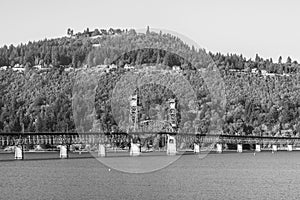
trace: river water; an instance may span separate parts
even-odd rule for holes
[[[152,173],[134,174],[124,173],[107,167],[94,158],[30,160],[20,161],[0,161],[0,200],[15,199],[68,199],[72,200],[83,199],[141,199],[254,199],[300,199],[300,152],[278,152],[274,154],[270,152],[260,152],[255,155],[252,153],[234,153],[210,154],[203,159],[199,159],[197,155],[184,155],[167,167]],[[128,159],[141,159],[141,157],[136,157],[132,158],[128,157]],[[159,156],[159,159],[165,159],[167,156]],[[106,159],[119,159],[117,157]]]

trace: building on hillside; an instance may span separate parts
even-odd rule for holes
[[[290,74],[284,73],[283,72],[282,76],[290,76]]]
[[[107,67],[107,65],[97,65],[96,68],[102,69],[106,69]]]
[[[257,74],[258,73],[258,69],[256,68],[252,68],[251,71],[251,73]]]
[[[181,71],[181,70],[180,66],[174,66],[173,65],[172,70],[177,72]]]
[[[41,70],[42,69],[42,65],[36,65],[32,67],[37,70]]]
[[[266,76],[270,76],[273,77],[277,74],[273,73],[266,73]]]
[[[13,71],[21,72],[24,72],[25,71],[25,67],[23,65],[17,64],[13,66],[15,67],[12,68]]]
[[[99,48],[97,47],[101,47],[101,44],[93,44],[92,47]]]
[[[134,66],[133,66],[126,64],[125,63],[124,69],[129,70],[134,69]]]
[[[113,64],[108,67],[111,69],[117,69],[117,65]]]
[[[72,67],[68,67],[63,69],[65,70],[63,71],[69,72],[74,70],[74,68]]]
[[[1,68],[0,66],[0,71],[3,70],[7,70],[9,68],[6,66],[2,66]]]
[[[41,65],[36,65],[31,68],[38,70],[39,71],[47,71],[51,69],[51,67],[45,67]]]

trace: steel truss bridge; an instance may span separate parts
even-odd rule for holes
[[[113,146],[117,146],[122,143],[129,143],[133,139],[137,139],[140,141],[146,141],[165,138],[166,136],[171,135],[175,137],[178,145],[183,143],[190,144],[212,144],[216,143],[223,144],[249,144],[272,145],[274,144],[279,145],[300,145],[300,137],[280,137],[243,135],[232,135],[200,134],[181,133],[171,132],[145,132],[117,133],[94,133],[90,132],[86,133],[62,133],[56,132],[46,133],[26,132],[24,133],[0,133],[0,146],[4,147],[6,146],[29,145],[63,145],[86,144],[94,145],[99,144],[109,144]]]
[[[84,150],[92,152],[92,151],[96,150],[101,157],[107,153],[101,154],[111,147],[116,153],[118,149],[123,151],[127,149],[131,152],[130,146],[140,146],[152,151],[166,151],[169,156],[169,151],[168,140],[171,138],[175,139],[175,151],[194,151],[194,153],[199,153],[201,152],[201,148],[205,151],[215,150],[218,152],[222,152],[223,147],[229,144],[237,145],[237,151],[242,153],[241,146],[245,144],[259,146],[259,152],[261,146],[270,149],[271,145],[273,150],[277,152],[277,146],[286,147],[289,152],[296,146],[300,146],[300,137],[283,137],[257,136],[247,135],[249,136],[233,135],[199,134],[168,132],[140,132],[122,133],[118,132],[112,133],[94,133],[90,132],[86,133],[60,133],[56,132],[46,133],[27,132],[23,133],[0,133],[0,148],[10,147],[14,147],[15,151],[15,159],[24,159],[24,152],[31,147],[35,145],[44,145],[56,148],[60,146],[60,158],[68,158],[68,152],[76,146],[84,146]],[[65,157],[61,157],[63,150]],[[194,150],[198,148],[197,152]]]

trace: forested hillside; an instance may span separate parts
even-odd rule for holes
[[[289,58],[285,63],[280,57],[276,64],[270,59],[264,60],[257,55],[255,61],[247,60],[241,55],[227,55],[207,53],[204,49],[198,50],[189,46],[176,37],[168,34],[156,33],[137,34],[134,30],[124,31],[91,32],[87,30],[82,34],[75,35],[68,30],[69,35],[66,37],[29,43],[25,45],[2,47],[0,51],[0,66],[9,66],[7,70],[0,70],[0,132],[19,132],[24,131],[39,132],[66,131],[75,132],[75,125],[83,131],[99,130],[104,131],[110,131],[120,129],[113,116],[110,98],[116,84],[128,70],[143,70],[154,64],[159,69],[177,71],[189,81],[197,97],[196,106],[187,114],[192,116],[180,116],[180,129],[184,132],[196,132],[207,133],[212,127],[220,126],[224,134],[287,135],[298,135],[300,131],[299,115],[300,111],[299,82],[300,78],[298,74],[299,64]],[[174,94],[159,85],[147,85],[140,89],[142,102],[144,109],[141,114],[141,119],[165,118],[166,100]],[[224,114],[221,108],[216,107],[214,97],[210,94],[209,87],[205,82],[200,69],[206,68],[213,59],[225,84],[226,104]],[[82,78],[82,74],[89,69],[97,70],[97,88],[94,101],[95,105],[95,111],[83,102],[76,108],[72,107],[74,95],[84,96],[81,91],[74,90],[81,79],[88,82],[90,75]],[[25,71],[20,73],[12,69],[17,64],[25,67]],[[36,70],[34,65],[39,65],[49,68],[45,71]],[[65,70],[70,67],[74,70]],[[89,116],[94,113],[94,118]]]

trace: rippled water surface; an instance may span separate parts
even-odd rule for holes
[[[161,170],[152,173],[140,174],[133,174],[123,173],[107,167],[94,158],[59,160],[60,159],[49,160],[0,161],[0,199],[68,199],[72,200],[81,199],[300,199],[300,152],[280,152],[273,154],[269,152],[262,152],[255,155],[251,153],[235,153],[213,154],[208,155],[205,159],[200,159],[195,155],[185,155],[169,166]],[[141,157],[128,157],[128,159],[141,159]],[[165,156],[160,156],[160,159],[165,159]],[[119,159],[117,157],[106,159]]]

